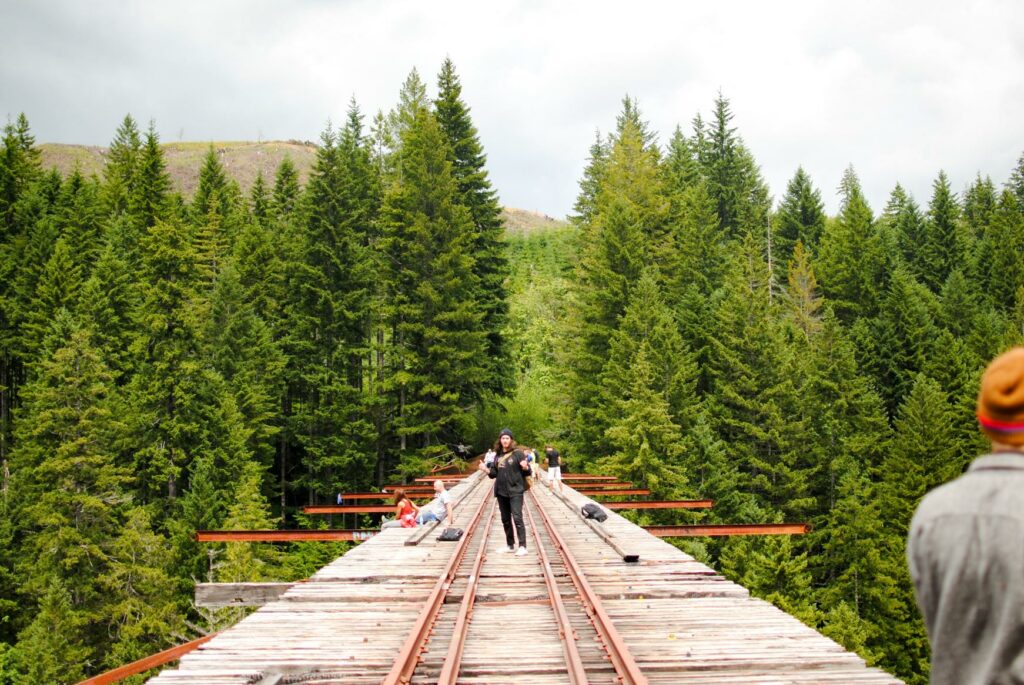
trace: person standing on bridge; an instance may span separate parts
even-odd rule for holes
[[[551,444],[545,445],[545,453],[547,461],[548,482],[550,487],[557,492],[561,493],[561,455]]]
[[[518,537],[519,545],[516,556],[527,555],[525,527],[522,512],[525,489],[525,478],[531,474],[530,465],[525,455],[517,446],[511,431],[505,427],[500,433],[494,448],[496,456],[489,466],[481,463],[480,470],[487,472],[489,477],[495,480],[494,493],[497,500],[506,537],[507,547],[498,551],[509,552],[515,551],[515,538]]]
[[[965,474],[925,495],[911,521],[907,549],[910,572],[932,648],[931,684],[956,685],[1024,682],[1024,487],[1024,348],[1018,346],[993,360],[982,376],[977,408],[980,429],[991,442],[991,452],[974,460]]]

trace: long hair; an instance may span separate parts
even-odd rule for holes
[[[405,490],[401,488],[397,488],[394,492],[394,504],[397,505],[401,503],[404,499],[408,499]]]
[[[502,446],[501,448],[500,436],[496,440],[492,448],[496,454],[504,454]],[[513,451],[518,449],[518,445],[514,438],[511,438],[510,446],[508,451]]]

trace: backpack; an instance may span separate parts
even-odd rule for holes
[[[438,541],[459,541],[465,532],[459,528],[450,527],[445,529],[437,538]]]
[[[583,505],[581,513],[584,518],[596,520],[598,522],[604,522],[607,518],[607,514],[603,509],[593,502]]]

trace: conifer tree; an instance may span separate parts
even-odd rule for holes
[[[594,452],[601,439],[601,430],[593,415],[595,399],[599,397],[598,378],[607,356],[608,342],[629,300],[631,289],[644,267],[650,264],[663,265],[673,258],[667,208],[662,188],[657,149],[646,144],[644,127],[633,122],[628,110],[620,119],[622,127],[603,166],[595,213],[591,224],[582,227],[582,250],[577,270],[578,285],[575,331],[573,335],[572,389],[579,415],[576,422],[586,452]]]
[[[503,385],[502,369],[509,364],[504,349],[502,331],[507,315],[506,294],[504,284],[507,273],[503,222],[497,196],[491,185],[485,165],[486,159],[477,131],[470,117],[469,108],[462,99],[462,86],[450,59],[446,59],[438,77],[438,97],[434,102],[435,115],[449,145],[452,155],[452,170],[457,182],[460,201],[470,212],[476,233],[473,247],[476,273],[480,289],[478,299],[484,316],[482,325],[488,333],[486,355],[489,367],[490,387],[497,389]]]
[[[130,114],[127,114],[115,133],[115,136],[108,149],[104,171],[105,185],[105,204],[108,215],[114,220],[128,213],[130,198],[134,190],[143,146],[141,134],[136,123]]]
[[[78,310],[84,326],[89,330],[92,342],[97,348],[117,381],[123,383],[134,365],[130,349],[137,332],[135,328],[135,309],[138,304],[138,294],[125,261],[113,244],[108,242],[103,248],[89,278],[82,287]]]
[[[981,291],[996,307],[1005,312],[1012,309],[1017,299],[1018,288],[1024,280],[1024,254],[1010,246],[1019,245],[1024,238],[1024,219],[1016,195],[1006,189],[1001,195],[990,225],[979,240],[977,250],[977,268]]]
[[[136,181],[129,199],[129,206],[133,221],[134,235],[137,241],[144,230],[154,225],[158,220],[168,218],[171,183],[154,123],[150,122],[139,158]],[[125,253],[129,255],[136,255],[130,244]]]
[[[420,108],[412,125],[402,135],[397,163],[402,172],[387,189],[382,210],[382,246],[386,271],[384,320],[391,334],[389,387],[397,399],[396,425],[402,448],[412,447],[424,455],[436,451],[438,444],[463,436],[470,427],[462,407],[478,398],[487,380],[483,315],[474,297],[479,287],[471,249],[475,233],[470,212],[461,204],[445,138],[432,113]]]
[[[152,530],[153,521],[144,507],[131,507],[117,535],[110,544],[109,565],[99,582],[106,595],[103,621],[106,627],[109,649],[105,649],[101,670],[108,670],[149,656],[173,645],[185,631],[184,620],[177,605],[178,597],[176,586],[179,582],[171,572],[172,551],[167,540]]]
[[[904,269],[900,268],[893,273],[886,294],[881,300],[879,315],[862,327],[855,327],[854,334],[858,342],[860,366],[873,375],[891,417],[908,393],[916,375],[926,364],[936,332],[935,315],[937,311],[937,301],[930,291],[919,283]]]
[[[933,193],[929,207],[923,239],[916,247],[920,254],[921,266],[919,273],[919,279],[934,292],[938,292],[952,271],[965,265],[964,255],[966,251],[963,238],[958,235],[960,209],[956,198],[950,187],[948,177],[941,170],[933,185]]]
[[[832,301],[836,312],[842,321],[850,322],[857,316],[869,315],[875,311],[879,289],[885,285],[882,247],[871,210],[867,203],[854,170],[851,166],[844,173],[840,188],[841,202],[840,213],[836,221],[827,223],[823,234],[816,267],[823,291]]]
[[[826,219],[824,208],[820,193],[813,185],[810,178],[801,166],[789,182],[775,218],[775,238],[773,244],[773,261],[781,265],[786,265],[792,257],[796,242],[801,242],[806,250],[815,253],[825,227]]]
[[[352,175],[358,137],[346,144],[346,151],[339,150],[337,133],[329,125],[321,137],[322,142],[307,190],[308,214],[297,245],[296,263],[288,275],[292,301],[287,307],[288,340],[283,343],[295,367],[292,386],[295,414],[289,419],[305,453],[306,482],[312,494],[337,491],[342,483],[356,483],[368,478],[371,435],[361,389],[362,378],[361,363],[368,353],[367,333],[370,301],[371,265],[367,253],[367,213],[355,211],[366,201]]]
[[[19,685],[31,683],[53,683],[57,685],[71,685],[84,679],[87,674],[86,669],[93,653],[82,637],[88,619],[73,608],[69,591],[56,579],[43,588],[38,608],[31,623],[20,635],[14,651],[13,660],[18,673],[16,681]]]
[[[768,268],[761,255],[758,241],[748,233],[736,254],[726,282],[726,293],[716,312],[709,363],[712,386],[709,409],[718,434],[728,447],[730,456],[737,461],[741,475],[740,487],[756,493],[762,506],[771,510],[802,512],[810,505],[807,480],[800,458],[806,426],[796,410],[797,399],[793,356],[773,315],[774,304],[770,301]]]
[[[298,180],[298,174],[290,157],[286,155],[276,171],[271,203],[271,212],[275,217],[280,218],[291,214],[298,206],[300,191]]]
[[[657,373],[650,360],[651,352],[649,344],[644,340],[636,351],[624,386],[620,388],[614,407],[610,408],[611,422],[605,433],[611,452],[610,456],[598,462],[601,467],[624,479],[649,489],[660,499],[672,499],[688,491],[686,476],[681,467],[682,455],[684,451],[681,429],[673,419],[668,400],[656,388],[658,382]]]
[[[257,222],[261,224],[265,223],[269,217],[270,205],[270,199],[262,171],[261,169],[257,175],[256,179],[250,192],[250,205],[252,218]]]

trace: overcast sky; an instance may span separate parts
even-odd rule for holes
[[[38,141],[106,145],[126,112],[144,123],[153,118],[164,141],[315,139],[329,118],[340,122],[353,94],[366,115],[392,108],[404,78],[414,66],[434,91],[437,72],[446,55],[453,59],[486,151],[491,178],[504,204],[562,217],[570,211],[595,129],[610,130],[624,94],[633,96],[663,143],[678,123],[687,131],[696,112],[708,113],[719,90],[731,101],[736,124],[778,200],[798,165],[806,168],[833,213],[836,205],[835,191],[844,167],[853,164],[877,213],[898,180],[925,205],[936,173],[944,168],[959,191],[980,171],[1002,185],[1024,148],[1024,3],[1017,0],[802,2],[447,2],[356,0],[148,2],[0,0],[0,116],[26,112]]]

